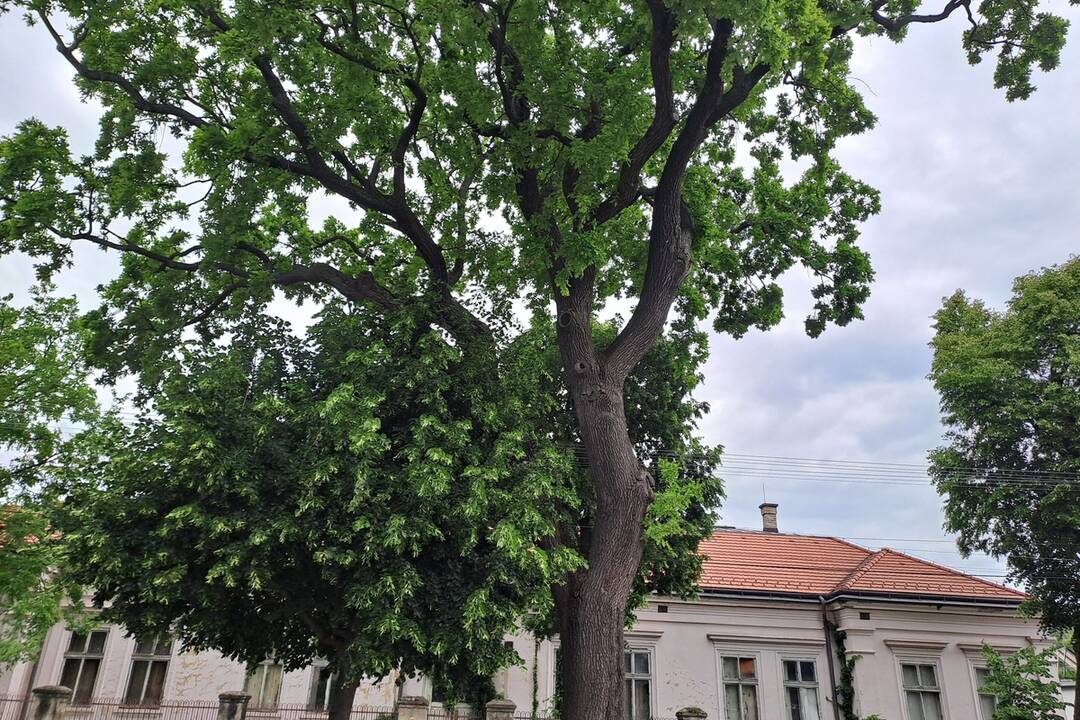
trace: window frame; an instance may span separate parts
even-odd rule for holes
[[[71,684],[72,696],[70,701],[72,705],[84,706],[93,701],[97,687],[98,681],[102,674],[104,667],[104,662],[109,646],[111,632],[109,627],[91,629],[84,633],[80,633],[69,629],[66,648],[63,654],[60,666],[60,674],[57,684],[63,685],[63,679],[69,661],[78,661],[78,669],[75,675],[75,682]],[[97,660],[97,670],[89,690],[89,696],[85,698],[80,697],[79,689],[87,660]],[[95,634],[105,634],[100,653],[90,652],[91,640]],[[71,650],[73,639],[78,636],[84,636],[83,650],[79,651]]]
[[[128,678],[123,699],[124,706],[141,707],[159,707],[164,699],[165,687],[168,678],[169,666],[173,657],[174,639],[167,633],[161,632],[153,635],[151,653],[139,653],[139,646],[145,639],[135,637],[133,650],[129,662]],[[161,688],[161,696],[153,703],[145,702],[147,689],[151,676],[151,670],[155,663],[165,662],[165,672],[162,679]],[[147,670],[142,679],[142,687],[139,700],[134,702],[129,702],[128,697],[130,695],[137,663],[146,663]],[[160,646],[163,640],[167,641],[166,652],[161,652]]]
[[[624,664],[626,653],[631,652],[647,653],[649,657],[650,676],[648,680],[649,684],[649,705],[650,717],[657,717],[657,641],[661,633],[638,632],[626,633],[623,650]],[[559,686],[558,672],[561,643],[557,637],[550,640],[549,668],[550,672],[546,674],[550,680],[549,705],[553,702],[558,692]],[[623,683],[625,689],[626,676],[624,672]]]
[[[992,693],[988,693],[981,692],[981,686],[979,680],[979,670],[988,672],[988,668],[985,663],[972,662],[970,665],[972,683],[975,695],[975,701],[977,709],[978,720],[992,720],[992,717],[984,717],[981,699],[984,696],[993,698],[995,709],[997,705],[997,696]]]
[[[249,711],[275,711],[279,708],[281,701],[281,693],[284,683],[284,668],[275,657],[271,656],[248,668],[245,673],[243,685],[246,693],[248,688],[248,683],[261,668],[263,670],[262,681],[258,694],[250,693]],[[281,681],[278,686],[277,697],[273,703],[267,703],[263,702],[266,691],[266,685],[268,674],[267,668],[273,666],[280,668]]]
[[[309,684],[308,701],[305,708],[310,711],[322,712],[328,710],[330,692],[336,673],[329,669],[328,663],[324,661],[315,661],[311,667],[311,675]],[[327,683],[324,690],[324,697],[320,700],[318,691],[322,675],[324,671],[329,671],[327,679]]]
[[[642,654],[648,656],[649,672],[644,675],[634,672],[628,674],[624,671],[623,679],[624,689],[626,680],[646,680],[648,684],[649,704],[649,718],[639,719],[648,720],[656,715],[656,655],[654,646],[636,643],[632,640],[624,644],[623,655],[623,663],[625,668],[626,655],[630,655],[632,671],[634,662],[633,655]],[[624,696],[624,702],[628,703],[631,714],[633,709],[632,699]],[[640,720],[635,718],[633,720]]]
[[[816,707],[816,713],[819,720],[823,718],[822,709],[821,676],[817,656],[780,653],[778,655],[782,695],[781,700],[787,720],[793,720],[790,705],[787,699],[787,689],[791,687],[803,689],[813,688]],[[788,681],[785,669],[785,662],[812,663],[814,670],[814,681],[810,682],[801,680],[801,665],[799,669],[800,681]]]
[[[922,693],[936,693],[938,697],[941,720],[949,720],[948,704],[942,679],[940,656],[912,655],[896,656],[896,667],[901,709],[904,720],[919,720],[911,717],[908,711],[907,695],[909,691],[920,693],[920,702]],[[904,680],[903,669],[904,665],[923,666],[933,667],[936,684],[936,688],[932,688],[920,686],[909,689]],[[915,670],[918,676],[918,669]]]
[[[741,706],[739,711],[740,717],[732,718],[727,715],[726,698],[726,686],[730,684],[740,686],[739,696],[743,697],[741,687],[745,685],[752,685],[755,689],[755,699],[757,719],[762,720],[763,699],[762,695],[763,681],[763,669],[761,652],[756,650],[749,650],[738,647],[716,648],[717,661],[719,716],[724,720],[743,720]],[[740,678],[735,682],[728,682],[724,676],[723,664],[725,658],[735,658],[737,663],[740,659],[754,659],[755,675],[752,680],[744,680]]]

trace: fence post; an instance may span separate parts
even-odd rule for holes
[[[704,720],[708,717],[706,712],[702,709],[698,707],[687,707],[676,711],[676,718],[679,720]]]
[[[398,720],[427,720],[429,702],[426,698],[419,696],[404,696],[399,699],[398,704]]]
[[[29,720],[62,720],[64,712],[72,697],[72,690],[62,686],[44,686],[32,689],[29,713]]]
[[[511,700],[496,698],[486,703],[486,720],[513,720],[516,706]]]
[[[249,701],[251,696],[248,693],[234,691],[232,692],[224,692],[219,694],[219,703],[218,720],[245,720],[247,707]]]

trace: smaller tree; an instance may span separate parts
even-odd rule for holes
[[[36,657],[48,629],[63,617],[73,621],[78,602],[64,608],[65,596],[79,597],[79,588],[69,583],[59,571],[64,565],[66,550],[63,536],[51,526],[53,505],[46,487],[69,447],[64,432],[72,424],[91,420],[96,410],[95,394],[87,381],[88,372],[80,357],[82,335],[74,300],[52,297],[46,287],[34,290],[32,303],[22,308],[14,304],[12,296],[0,297],[0,498],[0,622],[0,665]]]
[[[995,696],[994,720],[1060,720],[1060,712],[1065,706],[1061,699],[1060,688],[1052,673],[1051,666],[1057,646],[1040,651],[1027,647],[1004,656],[988,645],[983,644],[982,654],[987,664],[987,677],[979,692]]]
[[[1080,628],[1080,256],[1061,265],[1017,278],[1006,310],[998,312],[960,292],[948,298],[935,317],[934,359],[930,377],[939,393],[948,444],[930,452],[931,473],[945,501],[946,529],[958,533],[958,546],[965,555],[978,550],[1007,560],[1011,579],[1023,584],[1031,597],[1028,606],[1048,632],[1057,634]]]
[[[459,348],[406,312],[394,318],[328,306],[302,341],[282,322],[259,317],[240,324],[226,342],[192,344],[144,369],[139,397],[146,411],[135,424],[109,418],[78,438],[81,458],[61,520],[80,561],[73,569],[78,581],[93,589],[104,619],[117,621],[138,635],[169,631],[190,649],[212,648],[247,664],[273,656],[288,670],[325,658],[337,679],[330,692],[331,718],[347,718],[360,679],[399,672],[427,675],[454,701],[489,700],[493,672],[519,659],[502,641],[523,624],[542,634],[554,626],[552,594],[562,591],[564,577],[585,565],[582,556],[554,541],[562,528],[587,523],[592,499],[577,492],[584,475],[572,428],[556,410],[568,397],[551,392],[559,372],[550,329],[525,332],[501,354],[507,371],[494,378],[464,358]],[[654,447],[660,481],[648,519],[649,545],[638,588],[640,598],[656,587],[677,595],[692,592],[700,561],[691,551],[710,528],[721,485],[712,472],[719,454],[694,440],[691,430],[705,408],[690,399],[702,353],[685,339],[657,344],[632,382],[630,424],[635,442]]]

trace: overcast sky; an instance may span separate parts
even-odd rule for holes
[[[806,273],[787,276],[788,317],[777,329],[740,339],[714,337],[701,396],[713,407],[702,428],[708,442],[723,444],[732,454],[920,464],[941,436],[936,396],[927,379],[931,316],[943,297],[959,287],[998,306],[1008,297],[1013,276],[1062,261],[1080,248],[1080,39],[1072,39],[1058,72],[1038,77],[1039,91],[1027,102],[1009,104],[991,85],[992,63],[968,67],[959,43],[962,21],[914,29],[902,47],[883,40],[862,41],[854,71],[880,121],[877,130],[844,144],[840,156],[848,171],[883,191],[883,212],[864,226],[862,245],[869,250],[878,274],[863,322],[829,330],[816,341],[803,335],[802,322],[810,303]],[[939,498],[929,486],[821,482],[732,469],[727,478],[728,497],[722,512],[724,524],[758,528],[763,483],[769,500],[779,503],[782,531],[849,536],[872,548],[884,544],[985,575],[999,572],[987,558],[959,559],[943,533]],[[80,102],[68,67],[56,53],[43,28],[26,28],[17,16],[0,16],[0,134],[10,133],[18,121],[31,116],[69,129],[76,152],[89,150],[96,132],[97,107]],[[111,275],[116,265],[98,252],[81,250],[77,270],[63,274],[60,290],[92,303],[94,286]],[[24,260],[1,258],[0,290],[22,294],[31,282]]]

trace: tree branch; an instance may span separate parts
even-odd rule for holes
[[[707,136],[709,129],[745,101],[770,68],[761,62],[748,71],[740,67],[734,68],[731,86],[725,92],[721,72],[726,59],[734,26],[729,19],[712,19],[713,36],[707,56],[705,81],[667,158],[653,198],[653,211],[646,270],[639,301],[626,325],[603,354],[603,362],[613,377],[624,378],[644,355],[662,331],[672,304],[691,265],[692,219],[681,194],[683,177],[694,154]]]
[[[650,66],[655,99],[653,118],[648,128],[635,145],[626,161],[622,164],[615,194],[599,205],[594,214],[594,225],[602,224],[636,201],[641,180],[641,173],[646,163],[664,143],[675,126],[674,101],[670,61],[671,50],[674,42],[674,17],[661,0],[648,0],[652,24],[650,52]]]

